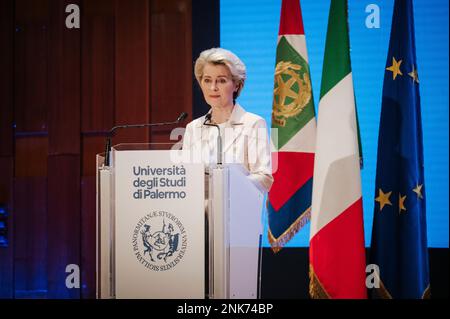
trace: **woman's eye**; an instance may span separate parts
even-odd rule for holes
[[[209,79],[204,79],[204,81],[203,79],[204,83],[209,83],[212,81]]]
[[[219,83],[223,84],[227,83],[227,80],[225,79],[220,79]]]

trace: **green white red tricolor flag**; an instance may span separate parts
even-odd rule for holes
[[[274,251],[278,251],[309,221],[311,205],[313,169],[316,132],[316,126],[314,104],[301,10],[299,0],[283,0],[282,5],[276,57],[272,114],[272,157],[274,182],[268,196],[269,241]]]
[[[314,298],[341,298],[358,299],[367,297],[365,282],[365,254],[360,167],[360,155],[358,139],[358,129],[349,48],[349,39],[346,0],[332,0],[329,15],[319,106],[315,156],[310,235],[310,295]]]

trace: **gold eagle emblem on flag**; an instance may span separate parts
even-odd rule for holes
[[[284,127],[288,118],[295,116],[301,113],[310,100],[312,96],[310,79],[307,72],[300,72],[302,68],[300,65],[287,61],[281,61],[276,65],[275,74],[275,83],[273,105],[272,121],[279,126]]]

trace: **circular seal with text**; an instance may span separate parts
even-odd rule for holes
[[[139,262],[147,268],[153,271],[165,271],[173,268],[182,260],[187,248],[187,234],[185,228],[177,217],[169,212],[163,211],[154,211],[141,218],[134,229],[132,237],[132,242],[133,252]]]

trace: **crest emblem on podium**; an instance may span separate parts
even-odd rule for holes
[[[173,214],[166,212],[152,212],[141,219],[134,230],[132,244],[133,242],[133,250],[139,262],[149,269],[157,271],[162,271],[171,269],[177,265],[184,255],[187,247],[187,237],[185,229],[179,220]]]

